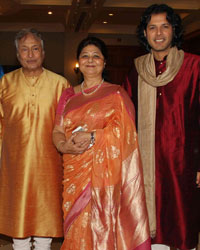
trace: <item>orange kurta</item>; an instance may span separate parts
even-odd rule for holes
[[[83,127],[85,131],[96,131],[96,137],[95,144],[89,149],[82,154],[76,155],[64,154],[64,178],[63,182],[64,186],[63,195],[64,224],[65,240],[62,246],[61,250],[97,250],[101,249],[112,250],[116,249],[123,250],[146,250],[150,249],[148,222],[144,193],[142,170],[137,140],[137,136],[133,118],[134,115],[132,103],[125,92],[120,86],[104,83],[98,91],[94,94],[86,97],[80,93],[76,94],[69,89],[62,93],[67,95],[61,98],[68,102],[64,111],[63,119],[57,119],[62,123],[66,133],[66,137],[70,136],[73,130],[79,126]],[[61,110],[63,106],[61,101],[57,111]]]
[[[63,235],[62,224],[61,194],[62,186],[61,187],[62,174],[61,159],[52,142],[52,132],[56,107],[60,96],[64,88],[69,85],[65,78],[45,69],[38,79],[35,84],[31,84],[23,74],[22,69],[18,69],[5,75],[1,80],[0,85],[0,104],[2,132],[2,143],[1,158],[0,181],[0,234],[4,234],[12,237],[43,236],[60,237]]]

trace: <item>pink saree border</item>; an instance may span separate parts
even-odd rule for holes
[[[151,248],[151,239],[150,236],[147,240],[135,248],[131,250],[145,250],[149,249],[150,250]]]
[[[131,100],[124,88],[119,85],[112,84],[110,83],[106,83],[104,82],[101,87],[100,89],[104,89],[106,90],[104,94],[96,97],[94,99],[84,102],[84,105],[90,102],[94,102],[111,95],[119,94],[123,100],[127,111],[131,119],[131,120],[135,121],[135,113],[135,109]],[[75,93],[73,89],[74,88],[70,88],[64,91],[63,94],[65,96],[61,96],[62,101],[60,101],[60,102],[57,109],[57,114],[61,113],[61,109],[64,112],[64,110],[62,106],[60,106],[64,104],[63,100],[70,99],[72,100],[78,96],[82,96],[82,92]],[[75,111],[75,110],[80,108],[82,104],[80,104],[80,106],[73,107],[66,112],[67,113],[63,113],[63,116],[70,112]],[[88,89],[89,90],[95,87],[95,86],[92,87]],[[131,111],[131,110],[134,110],[133,114]],[[110,89],[109,91],[107,90]]]
[[[66,235],[70,227],[74,221],[80,214],[87,205],[91,199],[91,182],[89,182],[85,188],[79,196],[73,205],[71,209],[64,222],[64,234]]]

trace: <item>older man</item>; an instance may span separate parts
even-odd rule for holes
[[[69,87],[69,83],[65,78],[54,73],[42,67],[45,52],[43,46],[43,41],[40,34],[35,29],[23,29],[17,34],[15,42],[16,46],[18,59],[22,67],[14,71],[4,75],[0,83],[0,104],[2,131],[1,167],[0,172],[0,233],[9,236],[13,238],[13,248],[17,250],[30,250],[31,246],[31,236],[34,236],[34,241],[35,249],[45,250],[50,249],[52,237],[63,237],[62,224],[62,210],[61,205],[62,183],[62,168],[60,156],[52,143],[52,131],[57,103],[64,88]]]
[[[138,126],[139,140],[144,170],[147,203],[149,215],[151,231],[153,239],[153,244],[152,249],[167,249],[172,246],[182,250],[188,250],[196,247],[198,240],[198,230],[199,224],[198,220],[200,195],[197,187],[200,187],[200,102],[200,95],[199,91],[200,87],[200,56],[187,53],[180,49],[182,37],[182,29],[180,17],[174,13],[173,9],[164,4],[159,5],[155,4],[146,9],[142,17],[138,30],[139,39],[150,53],[136,59],[132,69],[125,83],[126,88],[130,94],[135,105],[138,115]]]

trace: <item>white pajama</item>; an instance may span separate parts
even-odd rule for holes
[[[170,250],[170,247],[162,244],[153,244],[152,246],[151,244],[151,249],[154,250]],[[190,250],[194,250],[197,248],[194,248]],[[178,248],[177,250],[179,250]]]
[[[26,238],[20,239],[13,238],[13,245],[12,245],[14,250],[30,250],[31,248],[31,244],[30,240],[31,242],[31,237]]]
[[[52,238],[42,237],[33,237],[33,242],[34,250],[50,250],[51,248],[51,246]],[[13,249],[16,250],[31,250],[31,245],[32,247],[31,241],[31,237],[27,237],[29,238],[18,239],[14,238],[13,241]]]
[[[167,246],[162,244],[153,244],[152,246],[151,244],[151,249],[154,250],[170,250],[170,247]]]

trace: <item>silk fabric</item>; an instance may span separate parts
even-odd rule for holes
[[[136,132],[134,124],[134,115],[132,103],[125,92],[120,86],[104,83],[101,87],[95,94],[86,97],[80,93],[74,94],[72,89],[65,91],[65,96],[70,97],[68,99],[62,96],[60,104],[58,107],[58,117],[57,121],[62,123],[65,129],[66,137],[70,136],[73,130],[79,126],[83,127],[85,131],[96,131],[96,136],[95,145],[82,154],[77,156],[66,154],[63,156],[64,166],[64,178],[63,205],[65,225],[65,239],[61,250],[100,249],[112,250],[117,249],[123,250],[136,249],[140,250],[145,249],[150,249],[149,233],[147,213],[146,209],[142,170]],[[60,119],[61,110],[64,106],[62,100],[67,102],[64,112],[63,119]],[[84,196],[87,202],[76,203],[81,199],[84,199]],[[88,190],[90,193],[90,199],[88,199]]]
[[[155,182],[156,204],[156,221],[157,234],[153,242],[173,246],[182,250],[195,248],[198,243],[198,233],[200,229],[199,213],[200,209],[200,193],[196,186],[196,174],[200,169],[200,122],[200,57],[188,53],[184,53],[184,60],[180,69],[174,79],[165,86],[157,87],[156,106],[155,151]],[[123,86],[128,90],[136,109],[136,114],[138,111],[138,98],[137,94],[138,88],[138,75],[134,66]],[[165,70],[165,66],[159,68]],[[157,67],[160,64],[156,63]]]
[[[62,226],[62,164],[61,159],[52,142],[52,134],[57,104],[61,94],[65,87],[69,86],[66,79],[56,74],[45,69],[34,84],[30,83],[24,75],[21,68],[5,75],[1,80],[0,85],[0,99],[1,103],[0,108],[1,114],[2,142],[0,180],[0,233],[16,238],[21,238],[30,236],[57,237],[62,237],[63,233]]]

